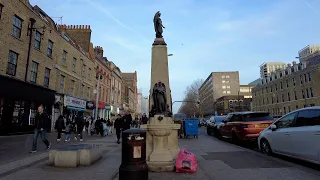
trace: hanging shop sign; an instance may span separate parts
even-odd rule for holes
[[[68,106],[84,109],[86,109],[86,101],[79,99],[69,96],[65,96],[64,99],[64,106]]]

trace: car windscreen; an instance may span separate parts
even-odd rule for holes
[[[275,119],[268,114],[270,113],[250,113],[248,114],[244,114],[243,117],[244,121],[248,122],[253,121],[264,121],[271,120]]]
[[[215,116],[214,118],[215,122],[221,122],[227,117],[225,116]]]

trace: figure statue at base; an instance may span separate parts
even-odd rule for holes
[[[167,110],[167,106],[166,89],[164,83],[160,82],[159,82],[154,85],[152,96],[153,96],[153,100],[155,112],[157,114],[165,114]]]

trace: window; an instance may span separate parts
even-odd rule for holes
[[[226,75],[226,78],[230,78],[230,76],[228,75]]]
[[[300,77],[300,84],[303,84],[303,78],[301,74]]]
[[[291,108],[292,107],[288,106],[288,112],[291,112]]]
[[[84,96],[84,89],[85,85],[83,83],[80,87],[80,92],[79,97],[83,98]]]
[[[299,109],[299,107],[300,106],[296,105],[296,109]]]
[[[284,83],[280,82],[280,89],[283,89],[283,84]]]
[[[229,83],[229,80],[226,80],[225,83]]]
[[[313,97],[314,97],[314,92],[313,88],[310,88],[310,96]]]
[[[243,118],[245,122],[262,121],[273,120],[273,119],[269,114],[269,113],[262,112],[260,113],[251,113],[245,114],[244,113]]]
[[[50,71],[52,71],[48,68],[45,68],[44,81],[44,85],[45,87],[49,87],[50,77]]]
[[[305,99],[305,92],[306,91],[302,90],[302,98]]]
[[[38,67],[38,63],[33,61],[32,62],[31,69],[30,80],[31,82],[36,83],[37,77]]]
[[[223,90],[223,94],[226,94],[228,92],[224,91]]]
[[[320,110],[302,110],[304,111],[299,111],[296,121],[295,127],[296,126],[298,127],[303,126],[315,126],[320,125]]]
[[[226,86],[222,86],[222,89],[226,89]]]
[[[10,75],[15,76],[16,72],[17,65],[18,55],[18,54],[12,51],[9,51],[8,63],[7,70],[6,74]]]
[[[307,82],[307,74],[304,74],[304,81]]]
[[[286,86],[288,89],[289,85],[289,81],[290,80],[286,79]]]
[[[297,114],[296,112],[289,114],[285,116],[278,120],[275,124],[277,127],[278,128],[288,128],[293,126],[293,123]]]
[[[72,71],[75,72],[76,72],[76,64],[77,60],[74,56],[73,58],[72,63]]]
[[[282,108],[284,109],[284,114],[286,114],[286,107]]]
[[[275,91],[279,90],[278,89],[278,87],[276,83],[275,85]]]
[[[223,80],[222,79],[222,83],[225,83],[227,81]]]
[[[13,24],[12,35],[17,38],[20,38],[21,36],[22,23],[22,19],[19,17],[15,15],[13,19]]]
[[[2,11],[4,6],[1,4],[0,5],[0,18],[1,20]],[[0,113],[1,115],[1,111]]]
[[[293,86],[297,85],[296,84],[295,78],[293,78]]]
[[[312,81],[312,72],[309,72],[308,75],[308,80],[309,82]]]
[[[60,78],[60,91],[63,92],[64,92],[65,76],[63,75],[61,75]]]
[[[227,90],[227,94],[230,94],[232,92],[228,91]]]
[[[36,31],[35,36],[35,42],[34,47],[39,50],[40,50],[41,40],[41,35],[39,31]]]
[[[221,78],[225,78],[225,75],[222,75]]]
[[[85,76],[86,65],[84,63],[82,66],[82,77],[86,77]],[[83,60],[80,61],[83,62]]]
[[[309,89],[306,89],[306,95],[308,99],[309,97]]]
[[[91,68],[89,68],[88,71],[88,79],[91,79]]]
[[[71,95],[74,95],[75,83],[74,79],[73,81],[72,79],[71,82],[70,86],[71,88],[70,87]]]
[[[290,95],[289,91],[287,94],[288,98],[288,101],[291,101]]]
[[[48,57],[52,57],[52,55],[53,43],[50,39],[48,42],[47,55]]]
[[[295,100],[297,100],[297,95],[295,90],[294,93]]]
[[[64,49],[62,56],[62,65],[65,66],[67,65],[67,53]]]
[[[230,86],[226,86],[227,89],[230,89]]]
[[[88,87],[87,90],[87,97],[90,101],[90,87]]]
[[[282,93],[281,97],[283,103],[284,101],[284,95]]]

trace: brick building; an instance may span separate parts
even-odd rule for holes
[[[133,111],[130,113],[135,114],[136,112],[136,106],[138,101],[137,96],[138,92],[137,85],[137,73],[136,71],[133,73],[122,73],[122,76],[125,80],[129,89],[128,95],[129,101],[129,109]]]
[[[93,98],[93,91],[95,83],[94,70],[94,62],[89,57],[85,44],[88,40],[90,42],[91,31],[90,26],[56,26],[54,21],[43,11],[37,6],[31,6],[28,0],[9,0],[11,1],[0,0],[1,11],[0,18],[0,85],[7,88],[0,88],[0,132],[3,134],[8,134],[28,132],[32,131],[34,124],[34,116],[38,105],[43,104],[53,120],[60,114],[68,112],[69,115],[74,115],[80,111],[87,111],[86,104],[90,104]],[[82,35],[80,45],[75,43],[77,39],[73,39],[70,31],[76,34]]]
[[[234,112],[250,111],[250,108],[251,98],[246,98],[242,95],[231,95],[229,96],[223,96],[219,98],[216,100],[216,104],[217,114],[220,115],[225,115],[229,113]]]
[[[308,106],[320,106],[320,89],[318,83],[320,79],[320,68],[318,59],[317,59],[306,62],[300,63],[293,62],[292,66],[289,63],[284,70],[280,70],[270,76],[266,78],[262,79],[261,85],[256,86],[252,91],[253,93],[253,101],[252,99],[253,110],[258,111],[265,111],[269,112],[274,115],[283,115],[294,110]]]

